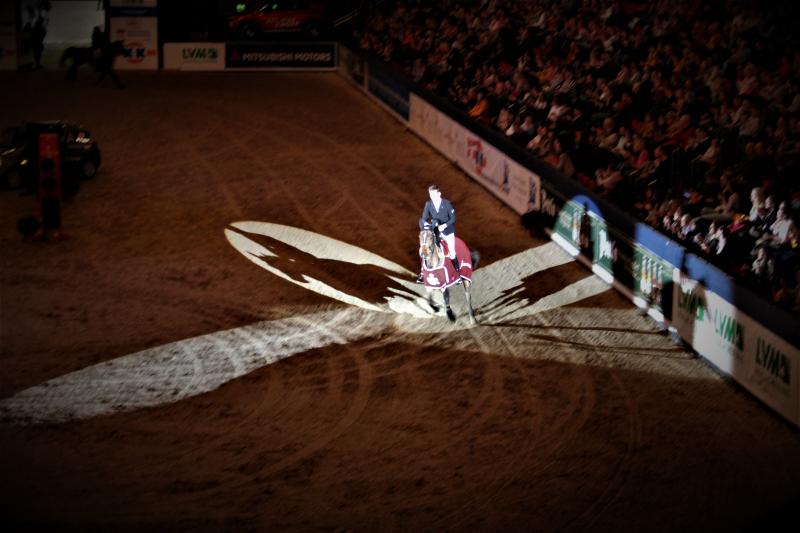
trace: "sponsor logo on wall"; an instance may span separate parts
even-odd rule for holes
[[[158,69],[158,33],[157,0],[111,0],[109,7],[110,37],[112,41],[123,40],[125,49],[124,57],[116,59],[115,67],[121,69],[129,69],[152,70]]]
[[[755,374],[768,382],[775,385],[785,396],[789,396],[791,392],[792,377],[791,364],[789,357],[774,346],[766,339],[759,337],[756,341],[755,364]]]
[[[539,211],[541,204],[541,179],[537,175],[518,163],[490,144],[413,93],[410,99],[411,103],[410,126],[416,133],[491,192],[520,215],[532,211]]]
[[[181,60],[187,63],[216,63],[219,57],[219,52],[216,48],[210,47],[184,47],[181,51]]]
[[[732,376],[754,394],[784,416],[800,425],[800,388],[795,377],[800,359],[800,351],[787,343],[750,317],[719,296],[703,287],[700,283],[682,276],[678,270],[674,274],[675,283],[674,294],[676,304],[673,310],[673,324],[681,336],[701,355]]]
[[[164,43],[164,69],[195,70],[220,70],[224,68],[225,47],[225,43]]]
[[[331,69],[336,67],[336,54],[335,43],[229,43],[226,48],[225,68],[258,69]]]
[[[472,137],[467,137],[467,144],[466,148],[467,152],[467,159],[472,162],[473,165],[471,171],[478,177],[485,177],[484,172],[483,172],[486,166],[486,157],[483,151],[482,143],[480,139]]]

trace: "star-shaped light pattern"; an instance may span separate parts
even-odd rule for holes
[[[421,342],[434,334],[442,347],[517,354],[520,350],[505,342],[493,342],[496,335],[486,334],[478,344],[473,340],[491,327],[514,327],[521,320],[574,303],[610,289],[603,281],[587,272],[586,276],[532,302],[525,294],[525,280],[573,260],[552,242],[507,257],[475,271],[471,293],[480,324],[470,335],[460,335],[471,327],[463,313],[467,306],[460,288],[451,289],[453,309],[462,315],[454,324],[428,306],[425,289],[412,281],[412,272],[370,251],[306,230],[268,222],[236,222],[223,231],[229,243],[249,260],[279,278],[345,304],[294,317],[258,323],[183,340],[133,353],[46,381],[0,401],[0,418],[19,424],[68,421],[162,405],[211,391],[226,383],[279,360],[325,346],[348,343],[384,335],[388,342]],[[600,310],[607,318],[614,310],[572,308],[568,329],[593,328],[580,325],[597,319],[588,316]],[[357,285],[340,282],[335,273],[338,268],[358,269]],[[590,342],[558,341],[554,344],[597,347]],[[536,328],[551,329],[558,326],[538,324]],[[590,313],[584,321],[574,313]]]

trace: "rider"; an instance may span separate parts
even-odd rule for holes
[[[95,26],[91,36],[91,47],[93,52],[93,56],[95,59],[99,59],[109,45],[109,39],[105,32],[101,30],[99,26]]]
[[[455,268],[457,274],[461,273],[456,259],[455,248],[455,233],[454,226],[456,218],[454,208],[450,201],[442,197],[442,195],[438,185],[433,184],[428,187],[428,191],[430,200],[425,203],[422,215],[419,221],[419,227],[421,231],[427,226],[439,233],[439,238],[444,240],[447,244],[449,256]],[[423,283],[423,275],[421,271],[417,279],[417,283]]]

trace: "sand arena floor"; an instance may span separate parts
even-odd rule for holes
[[[555,247],[525,232],[515,215],[335,74],[121,74],[130,87],[123,92],[85,79],[67,87],[56,72],[0,76],[3,126],[27,119],[67,118],[88,125],[102,145],[105,166],[64,209],[65,243],[23,243],[16,231],[17,218],[38,212],[34,197],[0,193],[0,450],[0,514],[17,529],[145,531],[350,530],[481,530],[736,531],[758,526],[800,496],[800,433],[663,335],[628,303]],[[480,326],[468,328],[461,291],[454,291],[455,325],[429,311],[409,281],[416,266],[416,220],[433,180],[457,206],[459,235],[482,254],[473,289]]]

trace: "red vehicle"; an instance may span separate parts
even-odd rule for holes
[[[314,37],[318,37],[322,28],[325,16],[325,10],[324,3],[311,0],[260,0],[249,4],[241,3],[236,5],[237,13],[230,18],[229,29],[234,33],[248,39],[257,39],[265,34],[279,32],[302,32]]]

